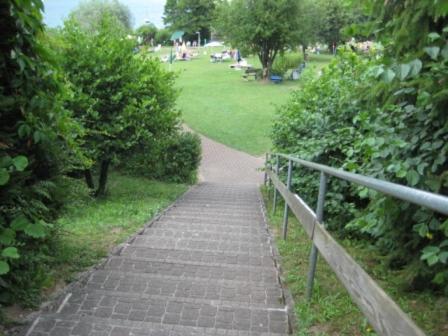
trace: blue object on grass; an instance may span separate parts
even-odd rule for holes
[[[281,83],[283,79],[281,76],[273,75],[270,77],[271,81],[272,81],[276,84]]]

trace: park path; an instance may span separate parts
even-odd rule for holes
[[[41,314],[28,330],[27,336],[75,336],[125,336],[244,335],[285,335],[290,330],[284,292],[280,283],[275,253],[265,219],[258,187],[262,180],[261,172],[255,170],[261,166],[261,160],[202,137],[203,157],[200,173],[200,183],[192,188],[171,207],[158,218],[145,226],[142,231],[116,250],[106,261],[69,288],[53,308]]]

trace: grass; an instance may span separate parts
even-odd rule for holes
[[[209,61],[210,50],[206,55],[202,54],[196,59],[186,62],[175,62],[172,66],[166,65],[180,74],[176,84],[181,90],[178,102],[178,107],[182,112],[185,122],[194,130],[230,147],[238,149],[257,156],[262,154],[271,148],[270,132],[276,108],[286,102],[291,91],[299,87],[301,81],[285,81],[281,84],[252,80],[246,81],[242,79],[242,72],[228,68],[231,62],[213,63]],[[325,55],[311,57],[309,69],[317,70],[328,63],[331,56]],[[259,68],[259,61],[254,58],[249,58],[248,62]],[[222,51],[221,47],[213,51]],[[169,53],[166,49],[161,54]]]
[[[279,203],[276,213],[272,215],[272,200],[268,198],[267,190],[263,188],[263,193],[271,225],[282,260],[283,275],[286,283],[295,301],[295,310],[298,321],[298,328],[296,335],[302,336],[311,335],[324,336],[328,335],[367,336],[376,335],[331,269],[321,257],[318,261],[313,296],[311,303],[307,303],[305,295],[308,267],[308,260],[311,247],[310,239],[291,213],[289,217],[288,238],[284,242],[280,236],[284,205]],[[389,270],[365,243],[347,240],[340,242],[357,261],[400,306],[426,332],[427,336],[448,336],[448,299],[435,296],[429,292],[408,292],[404,290],[406,281],[401,272]]]
[[[95,264],[102,258],[106,256],[112,247],[122,242],[128,237],[134,233],[158,213],[170,204],[187,189],[187,185],[159,182],[140,177],[125,176],[115,172],[109,178],[107,198],[99,199],[92,199],[82,181],[71,181],[67,186],[68,204],[58,221],[60,231],[59,252],[56,256],[55,281],[70,281],[75,273]]]

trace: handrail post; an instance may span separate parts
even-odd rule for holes
[[[264,186],[267,186],[268,175],[267,174],[268,165],[269,157],[269,153],[266,153],[265,155],[265,159],[264,176]]]
[[[288,223],[288,210],[289,210],[287,202],[285,201],[284,211],[283,220],[283,230],[282,232],[283,236],[283,240],[286,240],[287,235]],[[288,162],[288,166],[287,185],[287,189],[290,190],[291,188],[292,173],[293,163],[290,159]]]
[[[311,250],[309,261],[309,269],[307,283],[306,293],[306,297],[308,302],[311,300],[313,289],[317,260],[318,256],[318,252],[317,248],[313,242]],[[316,218],[317,222],[321,224],[323,220],[324,208],[325,197],[327,186],[327,177],[325,173],[321,172],[320,177],[320,183],[318,197],[316,213]],[[316,224],[314,225],[320,225]],[[314,231],[313,234],[314,237]]]
[[[273,206],[272,213],[275,214],[277,205],[277,195],[278,193],[276,188],[274,185]],[[279,174],[279,157],[280,156],[276,155],[276,164],[275,173],[277,174],[277,178]]]

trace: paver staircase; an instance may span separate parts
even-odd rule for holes
[[[112,336],[133,335],[281,335],[289,333],[288,318],[270,241],[263,215],[257,185],[230,185],[203,183],[193,188],[161,217],[95,271],[82,283],[75,287],[53,311],[42,314],[28,330],[27,336],[48,335]]]

